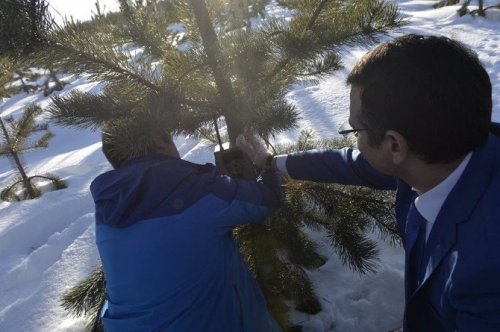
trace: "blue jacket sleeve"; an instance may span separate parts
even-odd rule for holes
[[[224,226],[228,226],[233,227],[242,224],[261,221],[278,209],[281,203],[281,173],[272,173],[264,171],[260,175],[258,179],[252,181],[237,179],[233,179],[227,176],[216,176],[210,186],[211,193],[220,199],[226,202],[225,208],[218,211],[219,215],[217,220]]]
[[[345,149],[317,150],[306,151],[288,155],[286,162],[286,167],[289,174],[293,179],[321,182],[330,182],[349,185],[357,185],[364,186],[376,189],[389,190],[395,190],[397,183],[396,178],[379,172],[371,166],[365,158],[357,150],[350,148],[343,148]]]

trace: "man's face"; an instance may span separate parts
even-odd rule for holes
[[[349,123],[353,129],[365,129],[356,133],[358,149],[365,158],[374,168],[383,173],[393,175],[393,169],[390,157],[384,153],[383,146],[375,147],[368,144],[368,134],[369,128],[362,124],[361,119],[362,99],[361,101],[362,87],[355,85],[351,86],[350,99],[350,108]]]

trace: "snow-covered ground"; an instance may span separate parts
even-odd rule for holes
[[[115,11],[119,10],[119,3],[115,0],[48,0],[49,5],[49,9],[52,15],[59,24],[63,23],[65,18],[69,20],[72,18],[83,21],[91,19],[92,15],[97,13],[96,2],[98,2],[100,10],[103,14],[111,11]]]
[[[25,154],[24,159],[30,172],[39,173],[50,172],[63,178],[69,184],[67,189],[48,193],[36,200],[13,203],[0,202],[0,331],[39,331],[44,332],[83,331],[85,323],[81,318],[69,317],[59,305],[61,294],[87,275],[98,262],[98,254],[94,243],[93,204],[88,188],[93,177],[109,168],[100,150],[99,133],[52,126],[52,131],[57,135],[50,141],[48,149]],[[321,253],[330,258],[325,265],[309,273],[324,309],[315,317],[293,312],[293,320],[305,326],[305,331],[376,332],[400,327],[403,310],[403,250],[380,241],[381,255],[377,274],[361,276],[344,267],[329,247],[328,241],[322,233],[310,231],[308,235],[320,245]],[[490,10],[486,18],[460,17],[455,13],[458,5],[432,10],[433,0],[401,0],[397,2],[409,24],[383,37],[382,41],[407,33],[441,34],[464,42],[476,51],[489,74],[493,85],[493,121],[500,122],[500,10]],[[352,47],[345,50],[344,61],[345,68],[314,84],[297,84],[288,95],[302,115],[298,129],[289,131],[277,137],[278,143],[296,139],[301,129],[310,128],[320,137],[335,137],[338,126],[348,118],[348,88],[344,81],[350,69],[368,49],[363,47]],[[195,162],[213,162],[213,145],[180,136],[176,141],[183,158]],[[95,0],[80,1],[50,0],[53,9],[64,15],[87,20]],[[0,104],[1,116],[18,115],[27,104],[37,101],[43,108],[49,101],[40,94],[19,94]],[[66,76],[66,81],[72,81],[59,95],[64,95],[73,89],[98,92],[101,86],[81,79],[75,80]],[[13,175],[9,161],[0,158],[0,187],[5,187]],[[101,1],[110,10],[117,4],[111,0]],[[487,4],[497,3],[497,0],[489,0]]]

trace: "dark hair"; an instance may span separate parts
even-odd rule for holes
[[[114,125],[109,123],[102,126],[102,151],[108,161],[115,169],[119,167],[125,162],[134,158],[150,154],[155,152],[153,143],[154,139],[158,138],[165,142],[173,142],[172,136],[168,130],[161,128],[156,128],[153,123],[150,127],[138,125]]]
[[[112,166],[115,170],[117,168],[124,162],[123,158],[119,158],[116,154],[113,153],[113,145],[106,141],[104,135],[102,137],[102,151],[105,156],[107,160]]]
[[[485,144],[490,129],[492,105],[492,90],[489,77],[475,53],[462,44],[446,37],[422,36],[410,34],[383,44],[366,54],[354,67],[348,77],[347,82],[361,87],[361,123],[368,128],[369,144],[373,146],[379,146],[387,130],[394,130],[403,135],[408,142],[410,149],[429,163],[445,163],[455,160],[476,148]]]

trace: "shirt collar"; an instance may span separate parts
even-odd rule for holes
[[[417,197],[415,200],[415,205],[419,213],[425,218],[428,223],[428,230],[430,231],[444,202],[453,188],[456,184],[464,171],[472,155],[471,151],[453,172],[441,182],[430,190]]]

